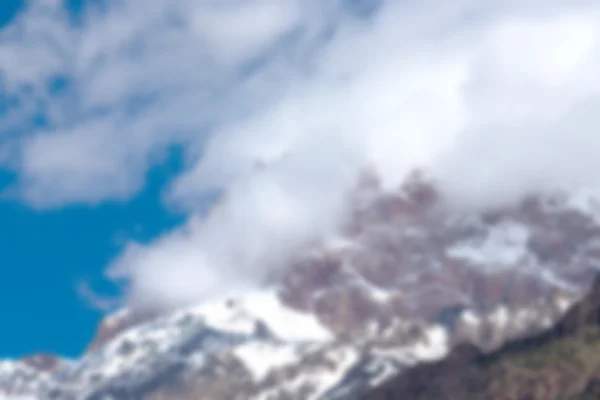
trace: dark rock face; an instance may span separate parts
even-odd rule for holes
[[[494,400],[551,400],[560,399],[571,400],[600,399],[600,320],[600,277],[597,277],[587,295],[567,312],[559,322],[548,330],[538,335],[507,343],[496,351],[486,354],[471,344],[462,344],[455,347],[448,357],[439,362],[419,365],[392,379],[363,397],[363,400],[473,400],[479,399]]]
[[[501,209],[469,212],[457,211],[447,204],[432,182],[425,181],[417,174],[396,191],[377,193],[375,179],[369,177],[363,185],[373,190],[369,198],[355,200],[343,237],[348,243],[324,248],[320,251],[292,259],[281,281],[281,297],[289,307],[316,314],[321,322],[336,333],[348,332],[372,322],[389,318],[433,320],[440,318],[443,325],[452,324],[451,308],[463,305],[478,313],[487,313],[502,305],[518,307],[538,300],[551,298],[557,292],[581,292],[600,268],[600,223],[580,209],[574,208],[558,195],[533,197]]]

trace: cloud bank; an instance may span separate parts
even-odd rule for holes
[[[600,5],[592,1],[458,1],[224,0],[110,0],[91,4],[82,15],[69,14],[58,1],[31,1],[26,11],[0,31],[0,164],[18,174],[18,184],[6,193],[41,209],[67,204],[128,200],[144,186],[144,174],[172,145],[184,148],[188,168],[169,185],[164,206],[182,208],[190,214],[186,224],[146,245],[131,243],[109,269],[110,277],[128,279],[131,304],[181,304],[259,284],[267,272],[298,247],[333,235],[344,215],[347,195],[361,170],[369,165],[380,174],[386,187],[395,187],[414,166],[428,168],[452,200],[472,206],[489,206],[512,201],[530,192],[559,187],[599,186],[600,110]],[[207,218],[201,217],[206,193],[218,190],[225,194],[218,206]]]

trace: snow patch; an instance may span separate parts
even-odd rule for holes
[[[529,324],[535,321],[539,318],[539,313],[535,309],[529,308],[518,309],[514,314],[512,318],[512,323],[517,327],[523,329]]]
[[[448,351],[449,336],[447,330],[441,326],[434,326],[427,329],[424,334],[424,338],[415,345],[412,351],[416,358],[422,361],[432,361],[437,360],[445,356]]]
[[[327,352],[327,358],[332,362],[331,367],[325,367],[319,365],[274,388],[263,392],[252,400],[269,400],[275,398],[280,398],[282,393],[286,394],[291,397],[295,398],[293,394],[301,392],[303,388],[310,388],[310,395],[302,398],[308,400],[322,400],[324,395],[330,390],[341,382],[351,368],[356,365],[359,358],[357,351],[353,348],[347,347],[338,347]]]
[[[345,349],[333,354],[336,367],[328,373],[321,374],[319,378],[318,389],[308,399],[316,400],[321,399],[324,394],[333,387],[339,384],[348,372],[356,363],[359,357],[356,351],[349,349]]]
[[[334,336],[332,332],[322,325],[314,315],[297,311],[283,305],[275,291],[267,291],[263,292],[257,292],[249,295],[244,298],[244,306],[247,311],[257,319],[263,321],[272,332],[280,339],[289,342],[320,342],[333,340]]]
[[[266,342],[248,342],[248,343],[238,346],[233,350],[234,355],[240,359],[251,373],[256,381],[261,381],[273,370],[284,366],[292,364],[298,361],[298,355],[295,349],[291,346],[286,346],[278,345]]]
[[[577,192],[569,197],[565,207],[575,210],[591,217],[597,222],[600,222],[600,190],[594,189],[585,189]]]
[[[497,308],[489,315],[489,321],[493,323],[494,325],[499,327],[503,327],[507,325],[509,321],[509,313],[506,307],[505,306],[501,306]]]
[[[564,296],[560,296],[555,300],[558,308],[561,313],[564,313],[573,305],[574,301]]]
[[[282,303],[275,290],[264,290],[245,294],[241,299],[221,299],[204,303],[185,312],[204,319],[207,325],[219,331],[250,336],[255,332],[257,322],[261,321],[281,340],[290,342],[327,341],[333,339],[332,333],[320,323],[314,315],[293,310]]]
[[[479,326],[481,323],[481,318],[471,310],[466,310],[460,315],[460,319],[464,322],[469,325],[475,326]]]
[[[195,316],[203,318],[206,324],[217,330],[234,334],[251,335],[254,331],[256,321],[235,301],[232,302],[227,299],[218,299],[218,300],[207,302],[188,311]]]
[[[528,255],[527,244],[530,234],[529,229],[522,224],[512,221],[505,221],[495,226],[488,231],[485,238],[479,238],[462,241],[446,250],[447,256],[459,259],[463,259],[484,267],[512,266]]]

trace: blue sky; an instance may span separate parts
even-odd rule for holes
[[[50,210],[37,210],[14,199],[0,200],[0,246],[3,256],[0,311],[3,321],[0,331],[0,357],[17,357],[42,351],[56,353],[71,357],[80,354],[94,334],[103,312],[87,302],[77,291],[81,284],[89,284],[96,292],[113,297],[120,293],[118,286],[104,279],[103,270],[117,255],[128,239],[146,241],[181,222],[182,216],[170,212],[161,205],[161,194],[164,184],[181,170],[181,152],[174,148],[162,161],[147,172],[145,189],[126,202],[116,202],[94,205],[67,205]],[[0,25],[8,24],[24,6],[23,1],[7,0],[0,3]],[[14,185],[16,176],[12,171],[0,171],[0,192]],[[81,10],[82,1],[70,1],[71,11]]]
[[[174,141],[158,150],[160,154],[135,172],[136,178],[124,189],[120,186],[114,194],[108,182],[108,191],[87,198],[86,190],[96,185],[98,176],[91,170],[92,179],[70,197],[53,189],[48,199],[45,193],[34,193],[31,197],[22,189],[23,177],[10,161],[0,171],[0,191],[3,195],[0,201],[0,246],[2,250],[3,277],[0,289],[2,296],[0,311],[3,321],[0,333],[0,357],[17,357],[41,351],[47,351],[74,357],[89,343],[104,312],[88,302],[78,289],[84,283],[97,294],[112,297],[122,294],[118,286],[105,278],[105,269],[125,250],[129,242],[146,243],[183,223],[189,210],[164,206],[165,193],[174,179],[184,170],[185,160],[182,146]],[[4,118],[1,134],[10,139],[28,138],[41,131],[53,131],[94,118],[99,115],[124,112],[124,118],[135,120],[135,114],[144,111],[161,93],[162,88],[146,91],[135,87],[122,99],[82,112],[72,102],[79,93],[73,77],[61,70],[36,72],[44,75],[41,82],[24,81],[11,88],[8,84],[11,72],[9,67],[0,69],[0,117]],[[62,2],[32,2],[28,7],[23,1],[5,0],[0,5],[0,29],[24,25],[17,19],[20,15],[24,21],[31,21],[33,27],[49,21],[35,15],[37,9],[51,20],[73,26],[86,22],[86,7],[103,3],[78,0]],[[365,15],[372,11],[369,1],[347,3],[351,12]],[[202,195],[193,194],[194,213],[202,212],[210,202]],[[68,109],[56,122],[50,118],[55,102]],[[262,57],[243,60],[238,66],[251,65],[260,68]],[[39,84],[44,85],[46,98],[37,95],[26,97]],[[17,123],[10,123],[9,118],[13,109],[25,111],[18,114]],[[54,4],[67,13],[65,21],[55,15]],[[15,46],[17,53],[31,42],[25,40]],[[44,63],[42,58],[15,65],[20,69],[27,63]],[[14,141],[8,145],[8,159],[13,158]],[[51,185],[62,185],[64,176],[52,179]],[[131,172],[126,167],[114,173],[126,176]],[[65,165],[69,169],[69,156],[65,155]],[[49,152],[62,150],[51,145]],[[173,129],[178,129],[177,124],[166,124]],[[181,117],[189,117],[189,112],[183,111]],[[207,122],[201,121],[198,126],[204,127]],[[87,167],[74,164],[74,169]],[[172,118],[180,118],[176,110]],[[13,44],[10,38],[3,43]],[[25,11],[32,11],[23,17]],[[141,22],[133,20],[132,25]],[[117,158],[116,163],[123,166]]]
[[[13,0],[1,0],[0,5],[0,258],[3,273],[0,285],[0,357],[47,351],[74,356],[87,344],[103,312],[78,293],[82,281],[98,294],[117,295],[128,307],[175,307],[258,287],[296,251],[336,235],[349,210],[347,196],[366,167],[379,174],[384,188],[395,188],[413,167],[426,167],[454,201],[481,206],[506,202],[532,190],[558,186],[598,186],[600,136],[589,134],[589,127],[600,126],[600,7],[596,1],[507,0],[500,3],[477,0],[386,1],[366,0],[92,0],[88,1],[32,0],[25,6]],[[226,193],[212,213],[205,215],[215,193]],[[127,282],[120,292],[114,282]]]
[[[0,216],[3,226],[0,230],[0,247],[3,253],[3,278],[0,285],[1,298],[12,300],[0,302],[0,314],[3,320],[0,336],[0,357],[17,357],[41,351],[48,351],[75,357],[89,342],[94,333],[103,313],[86,302],[77,291],[79,284],[86,282],[99,293],[114,297],[119,291],[118,287],[103,279],[103,270],[122,248],[126,239],[136,239],[145,241],[181,222],[182,217],[165,209],[161,204],[161,191],[165,182],[181,168],[178,154],[175,150],[165,162],[148,172],[146,189],[124,204],[105,204],[97,206],[69,206],[50,211],[40,212],[13,201],[0,202]],[[0,187],[5,187],[13,178],[5,173],[0,179]]]

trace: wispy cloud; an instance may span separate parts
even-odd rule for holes
[[[269,56],[282,58],[282,40],[296,31],[311,32],[313,20],[304,19],[302,12],[319,12],[317,2],[309,2],[300,9],[295,1],[203,2],[153,0],[149,1],[111,1],[103,7],[91,8],[80,24],[74,24],[66,11],[55,2],[32,2],[26,12],[2,32],[0,51],[3,90],[13,105],[1,123],[4,128],[31,126],[32,119],[43,117],[47,125],[29,132],[26,139],[19,138],[19,153],[11,162],[22,175],[19,193],[29,202],[38,206],[54,206],[69,202],[94,202],[109,198],[126,198],[140,189],[144,172],[161,151],[175,143],[202,144],[208,134],[218,126],[240,118],[269,99],[277,82],[263,83],[277,78],[277,65],[262,58]],[[252,74],[250,70],[261,63],[268,64],[260,74]]]
[[[600,5],[591,1],[478,1],[381,2],[373,14],[356,14],[358,1],[276,0],[228,1],[107,0],[76,21],[57,4],[32,1],[27,11],[0,33],[0,78],[7,107],[0,120],[5,165],[20,174],[15,194],[35,207],[51,207],[73,202],[94,203],[111,199],[126,200],[144,185],[144,172],[172,145],[184,146],[189,168],[171,184],[165,200],[190,212],[188,224],[146,246],[132,244],[110,269],[112,276],[131,278],[131,301],[179,304],[259,281],[265,272],[303,243],[332,235],[344,213],[345,197],[361,168],[373,166],[392,188],[415,166],[428,167],[453,199],[478,206],[512,200],[528,192],[559,186],[597,186],[600,164],[594,150],[600,143],[599,127]],[[225,190],[227,194],[221,206],[204,221],[196,215],[206,190]]]

